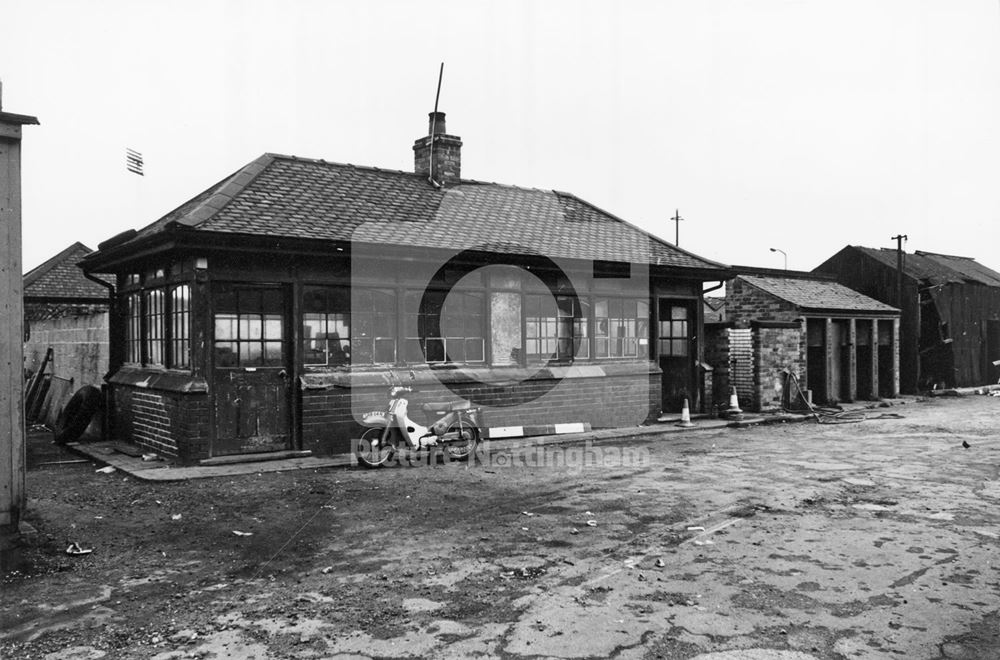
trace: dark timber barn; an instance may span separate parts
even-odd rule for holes
[[[972,258],[918,251],[904,254],[901,297],[901,388],[903,392],[912,393],[936,388],[974,386],[997,382],[1000,370],[994,363],[1000,360],[1000,274],[978,263]],[[896,250],[848,246],[816,268],[815,272],[835,275],[839,282],[883,302],[896,305],[899,278]]]

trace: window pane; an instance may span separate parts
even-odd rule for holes
[[[237,318],[235,314],[216,314],[215,319],[215,340],[232,340],[237,339],[236,322]]]
[[[262,363],[262,346],[260,342],[253,342],[245,341],[238,343],[239,363],[242,367],[253,366],[260,366]]]
[[[351,355],[353,364],[371,364],[373,360],[373,346],[371,338],[365,338],[354,336],[351,340]]]
[[[410,363],[420,363],[424,362],[424,358],[419,339],[415,337],[407,337],[403,343],[403,361]]]
[[[264,338],[271,340],[279,340],[283,338],[283,326],[281,316],[267,315],[264,319]]]
[[[671,306],[671,320],[685,320],[688,318],[687,309],[686,307],[678,306]]]
[[[687,356],[687,340],[683,339],[674,339],[672,342],[673,351],[672,349],[672,355],[679,356]]]
[[[449,338],[445,340],[447,361],[452,362],[464,363],[466,361],[465,348],[465,340],[462,338]]]
[[[375,363],[392,363],[396,361],[396,346],[394,338],[376,338],[374,341],[374,354],[373,359]]]
[[[437,338],[427,338],[425,345],[425,349],[426,353],[425,357],[427,362],[444,362],[445,358],[445,353],[444,340]]]
[[[284,364],[283,347],[283,342],[279,341],[267,341],[263,343],[263,354],[262,363],[268,366],[280,366]]]
[[[469,362],[481,362],[485,360],[484,339],[480,338],[476,339],[465,339],[465,346],[466,360]]]
[[[215,365],[218,367],[234,367],[238,365],[238,359],[236,351],[236,346],[235,342],[217,342],[215,345]]]

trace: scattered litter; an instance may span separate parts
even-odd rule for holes
[[[163,459],[155,453],[146,453],[141,456],[143,462],[158,461]]]
[[[116,471],[115,467],[109,465],[102,468],[96,470],[97,473],[110,474]]]
[[[638,580],[641,581],[645,581],[646,579],[644,575],[640,573],[638,576]]]
[[[655,563],[656,566],[661,568],[665,567],[665,563],[663,559],[662,558],[658,558]]]
[[[324,568],[320,571],[324,574],[328,574],[333,570],[333,566],[328,566]]]
[[[535,515],[534,513],[526,511],[523,511],[522,514],[529,517]]]
[[[80,546],[77,542],[73,542],[66,550],[66,554],[71,555],[84,555],[92,553],[93,549],[91,548],[84,548]]]
[[[995,397],[1000,397],[1000,390],[994,390],[990,392],[989,392],[988,396]]]
[[[159,500],[154,500],[157,505],[161,505],[163,503]]]
[[[233,534],[241,537],[248,536],[252,535],[252,532],[245,532],[238,530],[233,530]]]
[[[105,517],[99,515],[95,515],[94,518],[96,520],[101,520]]]
[[[698,546],[707,545],[713,545],[715,541],[709,540],[697,540],[693,543]]]
[[[179,520],[182,518],[182,514],[173,514],[171,517],[172,520]]]
[[[332,505],[324,505],[320,508],[327,509],[336,509],[336,506]]]
[[[585,511],[584,514],[586,516],[593,516],[594,514],[590,511]]]
[[[963,440],[962,445],[963,448],[967,449],[971,447],[971,446],[967,441]]]
[[[590,527],[596,527],[597,525],[597,521],[595,520],[588,520],[587,522],[586,520],[586,525]]]
[[[687,526],[687,531],[699,531],[703,532],[705,531],[705,527],[701,526],[689,526],[688,528]]]
[[[571,534],[575,535],[579,533],[579,530],[575,528],[572,528],[570,532]]]
[[[522,527],[521,530],[524,531],[529,531],[529,528],[525,527]]]
[[[567,564],[571,566],[575,566],[575,564],[572,560],[564,558],[562,561],[562,562]]]

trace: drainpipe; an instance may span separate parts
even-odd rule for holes
[[[109,345],[109,371],[104,375],[105,381],[111,372],[111,358],[110,349],[112,345],[111,338],[111,330],[113,326],[113,322],[117,317],[117,298],[115,285],[107,282],[84,270],[83,273],[86,278],[104,287],[108,290],[109,298],[109,319],[108,323],[109,329],[108,337]],[[101,429],[102,437],[102,441],[108,441],[110,438],[110,424],[111,418],[109,401],[110,399],[110,393],[105,383],[101,388],[103,396],[104,412]]]

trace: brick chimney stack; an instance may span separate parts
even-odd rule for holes
[[[413,147],[416,174],[431,178],[435,183],[445,186],[457,184],[461,177],[461,150],[462,142],[460,138],[446,133],[445,112],[430,112],[429,117],[429,126],[428,135],[416,140]]]

